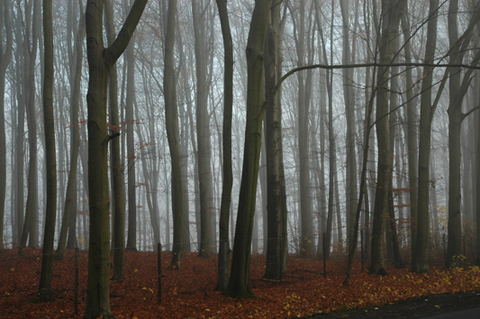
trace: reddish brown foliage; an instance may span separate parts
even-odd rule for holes
[[[162,304],[157,304],[157,253],[125,252],[125,282],[111,284],[111,309],[118,318],[283,318],[305,316],[319,313],[388,303],[417,296],[450,292],[480,290],[480,269],[476,267],[450,270],[432,267],[432,274],[412,274],[405,269],[389,270],[390,275],[385,277],[368,275],[360,272],[359,268],[354,268],[350,287],[342,286],[345,270],[345,260],[341,258],[327,262],[328,279],[322,277],[322,262],[318,260],[290,257],[288,261],[288,271],[282,283],[261,280],[264,273],[265,257],[253,256],[251,266],[251,285],[256,298],[245,300],[228,299],[215,289],[217,260],[215,255],[210,258],[198,258],[196,253],[184,254],[181,270],[166,269],[172,255],[166,251],[162,256],[164,262],[162,286]],[[0,255],[0,318],[82,318],[86,302],[87,252],[80,252],[80,296],[79,314],[74,316],[74,263],[73,252],[67,252],[64,261],[54,261],[53,287],[56,298],[55,303],[39,304],[32,303],[38,288],[41,260],[40,251],[27,251],[24,257],[17,256],[15,251],[7,251]]]

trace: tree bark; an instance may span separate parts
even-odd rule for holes
[[[205,29],[205,13],[201,17],[198,6],[198,0],[192,0],[192,7],[195,37],[196,84],[196,107],[197,149],[198,171],[200,198],[200,216],[201,220],[199,257],[207,257],[214,252],[214,244],[212,234],[212,216],[214,217],[213,191],[211,165],[210,119],[208,111],[207,99],[208,95],[207,73],[206,69],[207,65],[207,59],[205,55],[206,48]]]
[[[429,174],[431,135],[431,124],[433,116],[432,103],[431,88],[433,80],[433,66],[425,66],[423,73],[421,103],[419,142],[418,175],[418,206],[417,233],[412,262],[412,272],[423,273],[429,271],[428,262],[429,217],[429,189],[430,185]],[[436,45],[437,33],[437,23],[439,0],[430,0],[429,19],[427,27],[427,33],[425,59],[426,63],[433,64]]]
[[[64,254],[67,242],[67,237],[71,223],[71,217],[72,213],[76,219],[77,209],[76,211],[77,195],[77,177],[78,157],[80,138],[80,133],[78,119],[80,91],[82,64],[83,40],[85,36],[85,18],[82,12],[76,36],[73,51],[75,55],[70,64],[71,70],[71,86],[72,88],[70,104],[70,128],[71,132],[70,147],[70,167],[65,198],[65,202],[60,233],[58,246],[56,252],[57,258],[62,259]],[[82,10],[83,5],[80,5]]]
[[[379,274],[384,275],[388,274],[384,265],[384,251],[385,221],[388,209],[388,193],[392,171],[392,153],[390,144],[390,140],[388,116],[389,109],[388,96],[388,90],[390,74],[390,68],[383,66],[378,68],[377,83],[376,129],[377,131],[378,155],[377,182],[373,220],[373,224],[371,244],[371,263],[369,272],[373,274]],[[393,39],[398,32],[399,20],[399,1],[395,0],[382,0],[382,12],[383,18],[381,39],[380,42],[380,63],[388,64],[392,62],[393,54],[395,48]]]
[[[251,22],[246,52],[248,73],[247,90],[247,121],[246,125],[243,170],[240,191],[239,203],[233,253],[231,274],[226,293],[232,297],[251,297],[252,293],[249,283],[250,253],[256,198],[261,140],[264,105],[263,87],[264,83],[264,48],[266,32],[270,14],[271,0],[256,0]]]
[[[233,67],[234,63],[233,56],[233,45],[227,8],[227,0],[216,0],[218,8],[222,30],[222,35],[224,43],[224,52],[225,56],[224,61],[224,112],[222,144],[223,148],[223,179],[219,231],[219,244],[218,271],[217,288],[222,291],[226,290],[228,282],[230,254],[229,235],[229,214],[231,203],[231,197],[233,180],[232,165],[232,118],[233,96]]]
[[[45,301],[51,301],[54,299],[51,289],[51,283],[53,268],[53,259],[56,215],[57,187],[57,182],[55,136],[55,126],[54,121],[53,98],[54,72],[53,36],[52,0],[43,0],[43,21],[44,43],[44,69],[44,85],[43,96],[45,135],[45,152],[47,185],[46,212],[43,247],[42,252],[42,265],[39,289],[38,300]]]
[[[451,67],[450,72],[449,86],[450,99],[448,111],[449,123],[448,128],[449,134],[448,138],[449,152],[449,163],[448,230],[448,244],[446,266],[452,268],[463,265],[462,250],[461,199],[461,177],[460,173],[461,163],[461,125],[466,115],[462,111],[463,100],[468,88],[473,69],[468,69],[465,73],[462,80],[461,75],[461,69],[457,67]],[[480,2],[473,8],[473,12],[469,26],[462,36],[462,42],[458,43],[459,39],[458,34],[458,0],[451,0],[450,4],[448,18],[449,42],[451,47],[450,54],[450,64],[454,64],[462,63],[465,52],[464,48],[468,45],[469,40],[473,33],[473,26],[477,23],[480,12]],[[477,65],[480,54],[478,49],[471,64]]]
[[[10,16],[10,0],[5,0],[0,6],[0,39],[7,39],[4,46],[4,41],[0,41],[0,252],[4,250],[4,241],[3,243],[4,229],[5,204],[6,188],[6,146],[5,123],[5,111],[4,107],[5,101],[5,76],[7,67],[11,59],[12,53],[13,41],[12,28]],[[5,27],[5,35],[3,32]]]
[[[125,221],[124,188],[123,167],[120,155],[120,138],[114,138],[110,143],[110,171],[112,187],[113,211],[113,233],[112,237],[113,251],[113,274],[112,281],[123,282],[124,278],[124,260],[125,238]],[[109,100],[110,128],[111,134],[120,133],[120,125],[118,103],[118,81],[117,68],[115,63],[110,70],[109,89]],[[115,33],[113,10],[113,5],[111,0],[105,0],[105,22],[108,44],[111,45],[115,39]]]
[[[174,229],[171,267],[179,270],[182,257],[183,208],[183,199],[182,180],[179,153],[179,136],[178,113],[176,97],[176,83],[174,69],[174,57],[175,27],[175,19],[177,8],[177,0],[169,0],[168,4],[168,8],[165,44],[165,54],[164,87],[166,127],[171,159],[172,175],[171,181],[172,193],[172,210]]]
[[[343,77],[344,97],[346,121],[346,205],[347,237],[347,244],[349,247],[352,241],[353,230],[357,199],[357,173],[355,147],[355,135],[356,131],[355,118],[355,114],[354,69],[342,69]],[[347,64],[352,63],[351,52],[349,38],[349,0],[341,0],[340,3],[343,25],[342,29],[343,35],[343,42],[342,58],[343,64]]]
[[[38,179],[37,156],[37,131],[35,95],[35,64],[37,55],[38,33],[38,25],[40,10],[39,8],[40,4],[39,0],[33,2],[33,13],[30,13],[31,8],[31,4],[26,4],[25,11],[27,18],[26,24],[27,28],[27,34],[24,40],[23,49],[25,57],[24,76],[24,85],[25,105],[27,117],[27,122],[29,146],[29,163],[27,189],[27,200],[25,210],[25,218],[21,234],[19,254],[22,254],[21,249],[26,247],[28,239],[29,241],[29,247],[37,247],[36,239],[37,235],[36,230],[37,225],[36,221],[38,201]]]
[[[137,251],[137,196],[136,191],[137,187],[136,180],[136,161],[137,159],[135,149],[134,127],[135,127],[134,109],[135,89],[135,80],[134,76],[135,68],[135,58],[134,54],[135,36],[133,35],[125,52],[127,68],[126,98],[125,105],[127,144],[127,181],[128,215],[128,232],[126,250]]]
[[[91,318],[114,318],[110,308],[110,291],[109,287],[110,265],[110,216],[107,155],[109,137],[106,119],[107,115],[107,88],[110,71],[113,65],[126,48],[146,5],[147,0],[136,0],[121,30],[113,43],[105,49],[103,42],[103,27],[102,23],[104,0],[89,0],[87,3],[86,14],[87,54],[89,66],[89,80],[87,97],[88,109],[88,178],[90,221],[89,256],[87,291],[87,303],[84,318]]]
[[[417,177],[417,170],[418,154],[417,150],[418,146],[417,123],[417,119],[418,115],[415,106],[413,96],[413,82],[412,69],[406,66],[406,86],[407,90],[406,94],[407,106],[406,110],[407,118],[407,137],[408,159],[408,172],[410,207],[410,223],[409,227],[411,235],[411,255],[413,258],[417,233],[417,223],[418,195],[417,188],[418,184]],[[410,64],[412,60],[411,56],[410,27],[408,20],[408,2],[406,2],[401,16],[401,24],[405,46],[404,47],[405,62]]]
[[[283,258],[285,253],[286,241],[286,213],[287,215],[285,180],[283,157],[282,127],[281,122],[282,115],[280,94],[275,97],[275,89],[280,73],[278,66],[281,55],[280,15],[280,7],[281,1],[275,0],[272,3],[271,16],[271,21],[268,26],[265,44],[265,95],[268,102],[265,113],[265,134],[267,165],[267,191],[268,237],[266,250],[267,256],[266,266],[264,278],[278,280],[282,278],[283,268]]]

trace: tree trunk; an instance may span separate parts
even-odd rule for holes
[[[247,121],[246,125],[243,170],[240,189],[239,206],[238,211],[230,278],[227,289],[227,295],[234,297],[248,297],[252,295],[249,283],[250,257],[250,252],[256,197],[262,129],[262,125],[264,106],[263,86],[264,66],[263,56],[266,32],[270,14],[271,0],[256,0],[251,23],[246,52],[248,72],[247,93]]]
[[[421,108],[420,121],[419,144],[418,173],[418,204],[417,235],[415,241],[412,263],[412,272],[423,273],[429,271],[428,262],[429,219],[429,189],[430,185],[429,174],[431,136],[431,124],[433,116],[431,89],[433,78],[433,66],[425,66],[423,72],[424,76],[422,82]],[[430,0],[429,19],[427,29],[427,33],[425,57],[426,63],[433,64],[436,45],[437,25],[438,10],[439,0]]]
[[[4,41],[0,41],[0,252],[4,250],[4,240],[3,242],[4,230],[5,203],[6,189],[6,146],[5,123],[5,111],[4,107],[5,89],[5,76],[7,67],[11,59],[13,42],[12,29],[10,17],[10,0],[5,0],[0,6],[0,39],[7,39],[4,47]],[[3,34],[3,30],[5,27],[5,34]]]
[[[65,198],[65,202],[60,233],[58,247],[56,253],[59,259],[63,259],[63,255],[67,244],[67,237],[71,223],[71,215],[73,214],[76,219],[77,212],[76,208],[77,198],[77,177],[78,157],[80,138],[80,133],[78,119],[82,62],[83,41],[85,34],[85,28],[84,15],[81,13],[81,20],[76,34],[74,47],[75,57],[70,63],[71,73],[71,82],[72,90],[71,94],[70,127],[71,132],[70,147],[70,167]]]
[[[182,256],[183,209],[183,199],[182,180],[179,153],[179,136],[178,113],[176,97],[176,83],[174,69],[174,59],[175,23],[175,19],[177,8],[177,0],[169,0],[168,5],[168,13],[165,44],[165,58],[164,83],[165,111],[166,127],[171,159],[172,175],[171,181],[172,197],[172,209],[174,232],[171,266],[175,269],[179,269]]]
[[[113,274],[112,281],[123,282],[124,278],[124,260],[125,238],[125,217],[124,194],[124,183],[122,161],[120,155],[120,138],[114,138],[110,143],[110,171],[112,187],[113,211],[113,232],[112,239],[114,260],[113,258]],[[118,85],[117,66],[113,65],[110,72],[109,89],[109,100],[110,124],[111,134],[120,134],[120,125],[118,105]],[[113,6],[111,0],[105,0],[105,24],[109,46],[115,41],[115,32],[113,12]]]
[[[208,113],[207,100],[208,95],[207,74],[206,70],[207,64],[207,60],[205,56],[206,47],[204,14],[200,16],[197,0],[192,0],[192,6],[195,36],[196,81],[197,85],[196,92],[196,107],[197,139],[197,147],[198,172],[200,196],[200,216],[201,220],[199,257],[207,257],[214,252],[214,244],[212,236],[212,219],[214,212],[211,164],[210,118]]]
[[[462,80],[460,68],[452,67],[450,71],[449,87],[450,99],[448,111],[449,121],[448,129],[449,129],[448,143],[449,147],[449,169],[448,224],[448,244],[446,264],[450,268],[458,267],[463,264],[462,251],[461,199],[461,177],[460,173],[461,163],[461,125],[466,115],[462,111],[463,100],[468,88],[473,69],[467,70]],[[458,20],[458,0],[452,0],[450,3],[448,19],[449,40],[451,49],[450,64],[461,64],[465,53],[464,49],[467,45],[473,33],[473,27],[478,20],[480,13],[480,2],[474,7],[469,26],[462,36],[463,40],[459,43],[457,20]],[[476,65],[480,56],[480,52],[478,49],[472,64]]]
[[[268,26],[265,44],[265,84],[266,98],[268,102],[265,113],[265,134],[267,165],[267,195],[268,231],[268,238],[266,250],[267,256],[266,266],[264,278],[278,280],[282,278],[283,266],[283,258],[285,253],[286,239],[286,216],[287,212],[285,182],[283,158],[282,128],[281,121],[281,101],[280,94],[275,97],[275,87],[279,78],[280,71],[277,67],[281,58],[280,14],[280,7],[281,1],[275,0],[272,2],[271,17],[271,21]]]
[[[224,95],[223,134],[222,138],[223,152],[223,179],[221,205],[219,227],[219,244],[218,271],[217,288],[222,291],[226,290],[228,283],[230,254],[229,239],[229,212],[231,204],[231,197],[233,180],[232,165],[232,118],[233,96],[233,46],[226,0],[216,0],[218,8],[222,30],[222,35],[224,43]]]
[[[349,246],[352,240],[353,230],[353,226],[357,200],[357,173],[355,147],[355,134],[356,130],[355,119],[355,98],[354,69],[352,68],[342,68],[343,77],[344,97],[346,120],[346,196],[347,245]],[[342,60],[343,64],[349,64],[353,63],[351,56],[351,52],[349,38],[349,0],[341,0],[340,5],[342,14],[343,28],[343,41]]]
[[[44,46],[45,50],[44,61],[45,66],[43,100],[44,109],[46,173],[47,177],[46,217],[45,222],[44,237],[42,253],[42,265],[39,289],[38,300],[45,301],[53,301],[54,298],[51,289],[51,282],[53,267],[53,261],[56,213],[57,187],[55,133],[53,102],[54,68],[53,41],[52,0],[43,0],[43,18]]]
[[[146,5],[147,0],[136,0],[132,7],[123,27],[115,40],[108,48],[104,48],[103,41],[103,27],[102,23],[104,0],[88,0],[86,14],[87,54],[89,66],[89,80],[87,97],[88,109],[88,178],[90,221],[89,258],[87,292],[87,303],[84,318],[97,318],[101,316],[108,318],[114,317],[110,309],[110,291],[109,287],[110,267],[110,215],[107,154],[108,142],[112,137],[108,134],[107,119],[107,91],[110,69],[126,48]]]
[[[476,189],[480,191],[480,115],[477,111],[476,118],[477,130],[476,134],[475,163],[475,168],[477,173],[475,177],[476,177]],[[475,213],[476,217],[476,231],[475,235],[476,243],[476,265],[480,267],[480,196],[476,196],[476,209]],[[476,76],[476,82],[475,89],[478,93],[480,90],[480,80]]]
[[[377,182],[373,220],[373,224],[371,244],[371,258],[370,273],[383,275],[387,274],[384,264],[383,248],[384,250],[385,221],[388,210],[388,193],[392,171],[392,153],[390,144],[390,140],[388,116],[389,109],[388,104],[388,83],[390,76],[390,68],[383,66],[378,68],[377,83],[376,129],[377,131],[378,155]],[[385,64],[391,63],[395,46],[393,41],[398,32],[399,20],[399,2],[395,0],[382,0],[382,12],[383,18],[382,31],[380,43],[380,63]]]
[[[36,229],[37,225],[36,220],[38,205],[38,179],[37,156],[37,131],[35,93],[35,65],[37,53],[38,31],[38,25],[40,10],[40,1],[37,0],[33,2],[33,15],[26,12],[32,10],[31,5],[26,4],[25,13],[27,17],[26,25],[27,29],[31,28],[31,36],[28,29],[27,34],[23,44],[23,48],[25,57],[24,76],[24,86],[25,104],[27,116],[27,122],[29,146],[29,163],[27,189],[28,187],[27,200],[25,210],[25,218],[20,240],[20,249],[19,254],[22,254],[21,249],[26,247],[28,239],[29,241],[29,247],[36,248]],[[30,22],[28,17],[33,18]]]
[[[418,115],[413,98],[413,78],[411,68],[406,67],[406,86],[407,90],[406,94],[407,106],[406,110],[407,118],[407,138],[408,160],[408,172],[410,208],[410,225],[408,227],[411,231],[411,255],[413,258],[417,233],[417,211],[418,207],[417,176],[417,168],[418,154],[417,150],[418,146],[417,123],[417,119]],[[411,57],[410,26],[408,20],[408,1],[404,7],[401,17],[401,24],[405,46],[404,48],[405,62],[410,64],[412,61]]]
[[[14,179],[16,184],[15,196],[16,201],[15,206],[15,219],[16,225],[15,230],[16,236],[12,239],[15,243],[15,247],[19,247],[24,223],[24,152],[23,147],[24,147],[26,96],[23,92],[25,91],[24,87],[25,87],[23,78],[28,60],[26,56],[20,53],[16,60],[17,82],[17,105],[18,109],[15,146],[15,167],[16,175]],[[21,20],[18,16],[16,19],[15,35],[17,48],[22,48],[22,39],[25,37],[21,33]]]
[[[127,172],[128,206],[128,233],[126,250],[137,251],[137,206],[136,191],[137,187],[136,182],[136,160],[134,131],[135,123],[133,106],[135,97],[135,81],[134,77],[135,67],[135,58],[134,54],[135,36],[133,36],[125,52],[127,68],[126,100],[125,105],[125,109],[127,132]]]

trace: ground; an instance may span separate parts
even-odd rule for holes
[[[125,255],[125,282],[111,282],[111,309],[117,318],[296,318],[304,317],[317,318],[343,318],[347,315],[353,318],[401,318],[402,313],[406,318],[412,318],[421,311],[427,311],[424,315],[480,304],[480,268],[466,264],[465,268],[445,269],[441,258],[431,260],[431,272],[427,274],[413,274],[407,269],[393,269],[387,266],[388,276],[369,275],[362,269],[359,260],[355,262],[349,287],[342,285],[345,276],[346,258],[341,253],[333,256],[326,264],[325,278],[322,259],[288,256],[287,272],[281,282],[263,280],[266,259],[263,255],[252,255],[250,281],[254,299],[231,299],[216,290],[217,256],[213,255],[209,258],[199,258],[196,252],[184,254],[180,271],[168,268],[172,256],[170,252],[162,252],[161,302],[159,301],[158,256],[157,252],[137,252],[127,251]],[[81,318],[85,310],[88,252],[80,251],[78,266],[79,271],[78,310],[75,314],[75,260],[73,251],[67,251],[64,260],[55,260],[52,283],[55,303],[34,304],[40,278],[41,254],[40,250],[25,250],[25,256],[17,256],[16,250],[7,250],[0,254],[0,318]],[[447,294],[433,297],[438,294]]]
[[[398,319],[407,318],[421,318],[466,309],[480,307],[480,291],[478,292],[466,292],[451,294],[444,294],[425,296],[415,298],[381,306],[355,309],[342,312],[336,312],[310,317],[312,319],[350,318],[369,319],[383,319],[394,318]]]

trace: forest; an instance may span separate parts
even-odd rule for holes
[[[480,196],[476,196],[480,165],[480,78],[480,1],[472,0],[219,0],[68,0],[1,0],[0,11],[0,255],[28,257],[32,250],[42,249],[37,301],[53,301],[54,264],[70,257],[75,247],[86,252],[87,265],[85,318],[112,317],[110,286],[128,279],[127,254],[168,252],[168,270],[182,272],[183,260],[195,255],[199,263],[215,263],[215,288],[228,297],[249,298],[259,294],[252,290],[250,269],[253,255],[263,261],[263,280],[281,284],[288,271],[288,259],[297,258],[332,265],[342,261],[343,285],[348,287],[358,273],[358,259],[374,280],[403,268],[402,276],[438,274],[438,259],[446,272],[480,265]],[[480,290],[478,277],[470,288]]]

